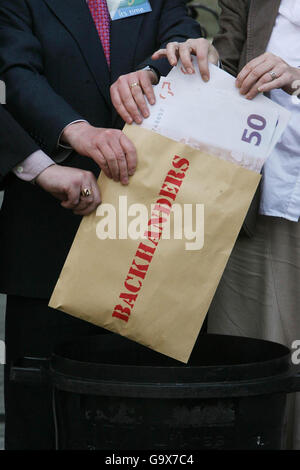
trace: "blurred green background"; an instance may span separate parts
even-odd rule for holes
[[[198,19],[200,23],[206,30],[209,38],[212,38],[218,31],[218,24],[216,20],[212,14],[201,9],[197,9],[198,13]],[[219,13],[220,11],[218,4],[218,0],[202,0],[198,1],[194,0],[188,3],[188,6],[198,5],[202,5],[210,8]]]

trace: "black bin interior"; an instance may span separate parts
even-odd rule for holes
[[[51,360],[51,371],[54,388],[54,403],[58,449],[152,450],[221,449],[281,449],[282,437],[287,390],[292,380],[289,349],[276,343],[245,338],[211,335],[200,335],[189,362],[185,365],[117,335],[109,334],[96,337],[85,338],[59,347]]]

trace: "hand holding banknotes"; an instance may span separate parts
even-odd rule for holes
[[[129,181],[129,177],[135,173],[137,162],[137,157],[135,148],[131,141],[120,130],[114,129],[97,128],[85,122],[77,122],[67,127],[62,136],[62,141],[68,144],[80,155],[92,158],[96,162],[107,177],[114,179],[116,182],[121,181],[122,184],[127,185]]]
[[[271,53],[267,52],[254,59],[247,64],[238,75],[236,82],[236,86],[240,89],[240,93],[246,96],[247,99],[253,99],[260,93],[270,92],[272,90],[282,88],[286,93],[291,94],[295,93],[296,88],[300,86],[300,68],[292,67],[281,58]]]
[[[190,39],[183,43],[173,42],[169,43],[165,49],[159,50],[153,54],[152,59],[157,60],[163,57],[167,57],[171,66],[176,66],[180,58],[187,74],[194,74],[195,70],[191,59],[191,55],[197,56],[197,59],[201,76],[205,82],[209,81],[210,76],[208,64],[210,62],[217,65],[219,61],[219,54],[213,45],[207,40],[203,38],[197,39]]]
[[[100,205],[101,201],[100,191],[95,177],[93,173],[75,168],[71,168],[58,165],[52,165],[43,171],[36,179],[36,183],[43,189],[48,192],[61,201],[62,207],[73,210],[74,214],[83,216],[88,215],[91,213]]]
[[[126,75],[120,76],[118,80],[111,86],[110,91],[112,102],[115,108],[118,113],[126,123],[131,124],[134,122],[140,125],[143,121],[143,118],[147,118],[150,115],[148,106],[145,99],[145,95],[151,105],[155,104],[155,96],[153,91],[153,87],[157,82],[157,76],[152,70],[141,70]]]

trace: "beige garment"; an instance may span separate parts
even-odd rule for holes
[[[293,342],[300,339],[300,223],[295,223],[282,219],[273,217],[259,216],[256,232],[253,238],[243,237],[238,239],[216,294],[209,313],[208,322],[208,332],[212,333],[245,336],[278,342],[291,348]],[[289,396],[288,430],[288,448],[300,449],[300,393]]]

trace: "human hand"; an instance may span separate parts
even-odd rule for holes
[[[62,136],[62,140],[70,145],[80,155],[92,158],[99,166],[104,173],[115,181],[121,181],[122,184],[127,185],[129,182],[129,176],[132,176],[135,172],[137,164],[137,156],[135,148],[131,141],[125,135],[121,130],[113,129],[97,128],[85,122],[79,122],[71,125],[66,128]]]
[[[153,87],[157,82],[157,77],[155,73],[151,71],[141,70],[136,72],[131,73],[122,76],[111,86],[110,91],[112,102],[115,108],[118,113],[126,123],[131,124],[135,122],[140,125],[143,121],[143,118],[147,118],[150,115],[148,106],[145,99],[145,95],[151,105],[155,105],[155,97]]]
[[[295,91],[294,82],[300,79],[300,71],[298,68],[292,67],[279,57],[271,53],[267,52],[249,62],[241,71],[238,76],[236,82],[236,86],[240,89],[240,93],[250,100],[256,97],[260,93],[268,92],[274,89],[282,88],[287,93],[292,95]]]
[[[197,58],[199,68],[202,79],[206,82],[210,80],[209,65],[209,61],[217,66],[219,59],[219,54],[213,45],[207,40],[203,38],[197,39],[188,39],[185,43],[172,42],[167,45],[166,49],[162,49],[155,52],[152,57],[153,61],[163,57],[167,57],[171,66],[176,66],[180,58],[181,60],[186,72],[193,75],[195,72],[191,56],[195,55]]]
[[[77,215],[85,216],[93,212],[101,203],[100,191],[95,176],[91,172],[73,168],[66,167],[58,165],[52,165],[44,170],[36,179],[36,184],[56,198],[62,201],[61,206],[67,209],[70,209]]]

